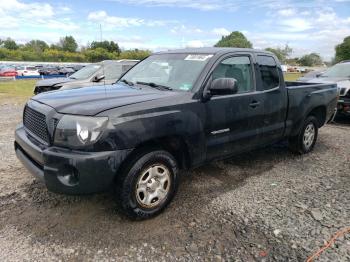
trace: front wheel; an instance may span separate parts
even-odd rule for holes
[[[305,121],[302,128],[297,136],[291,137],[289,139],[289,147],[294,153],[303,154],[307,153],[313,150],[314,147],[317,140],[318,134],[318,123],[317,119],[313,116],[308,116]]]
[[[137,154],[130,160],[129,165],[125,167],[117,181],[116,189],[117,198],[122,208],[129,217],[136,219],[144,219],[152,217],[158,214],[169,204],[176,192],[178,181],[178,167],[175,159],[171,154],[162,150],[152,151],[152,152]]]

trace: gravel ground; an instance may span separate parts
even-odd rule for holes
[[[22,105],[7,101],[0,102],[0,158],[0,255],[1,261],[65,260],[82,261],[98,260],[105,261],[165,260],[264,261],[304,261],[340,229],[350,227],[350,168],[350,120],[342,120],[342,124],[328,125],[320,130],[318,143],[312,153],[302,156],[296,156],[290,153],[284,144],[278,145],[246,154],[224,161],[214,162],[197,169],[183,173],[178,193],[171,205],[159,216],[150,220],[139,222],[133,222],[124,217],[116,207],[111,193],[77,197],[59,195],[49,192],[32,178],[16,159],[13,149],[13,131],[21,117]],[[317,261],[350,261],[350,233],[338,240],[317,259]]]

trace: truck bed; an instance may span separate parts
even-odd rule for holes
[[[311,110],[318,110],[315,114],[319,113],[325,115],[324,121],[320,123],[320,126],[324,125],[330,118],[334,112],[337,102],[338,97],[337,84],[314,83],[296,82],[285,82],[286,87],[288,95],[288,112],[286,122],[286,135],[295,135],[303,122],[304,121],[304,117],[310,114]]]

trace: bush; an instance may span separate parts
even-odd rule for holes
[[[140,60],[143,59],[151,54],[151,52],[147,50],[130,50],[124,51],[119,54],[118,52],[110,52],[103,48],[87,49],[83,51],[79,52],[73,52],[65,51],[53,48],[48,48],[42,51],[35,50],[31,50],[27,48],[22,48],[15,50],[11,50],[4,48],[0,48],[0,60],[17,61],[33,61],[56,62],[98,62],[104,60],[131,59],[136,59]]]

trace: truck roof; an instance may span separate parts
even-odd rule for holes
[[[195,53],[202,54],[218,54],[223,53],[221,54],[232,52],[256,52],[269,54],[271,55],[272,53],[268,51],[254,49],[248,48],[232,48],[210,47],[206,47],[204,48],[190,48],[178,49],[166,51],[157,52],[154,54],[158,54],[173,53],[173,54],[180,53],[184,53],[197,54]]]

